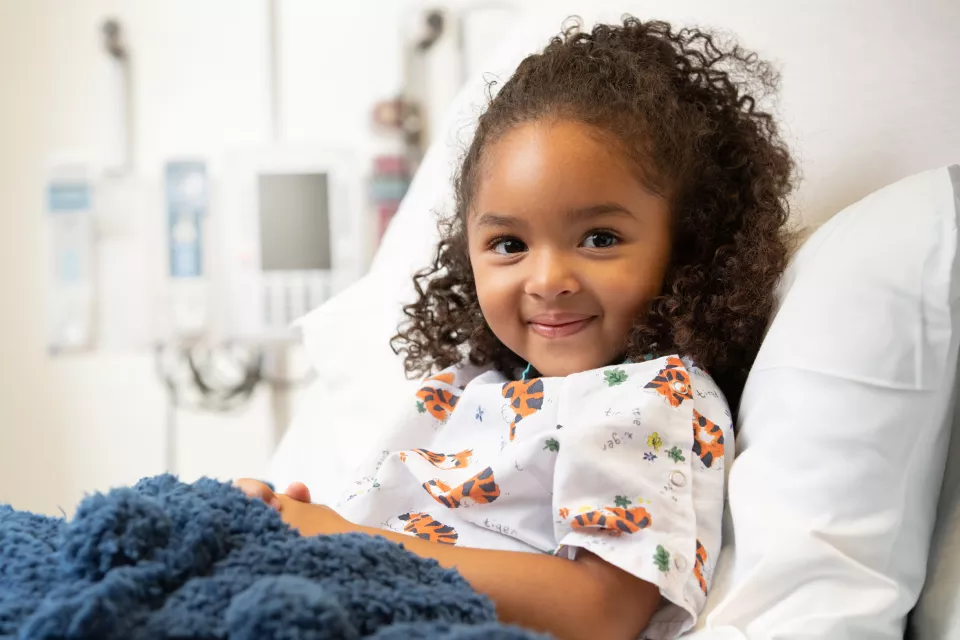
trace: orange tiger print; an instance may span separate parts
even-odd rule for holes
[[[412,451],[418,454],[437,468],[444,470],[467,467],[470,463],[473,451],[468,449],[454,454],[442,454],[436,453],[423,449],[415,449]]]
[[[458,539],[458,534],[454,528],[439,522],[427,514],[416,512],[408,512],[397,517],[401,520],[407,522],[403,528],[405,532],[411,533],[418,538],[442,544],[455,545]]]
[[[602,509],[587,512],[575,516],[571,524],[572,529],[598,529],[608,531],[618,535],[622,533],[631,534],[651,526],[652,519],[646,509],[639,507],[628,509],[617,507],[606,507]]]
[[[454,382],[454,373],[442,373],[426,379],[423,386],[417,391],[416,395],[423,403],[425,408],[433,417],[442,422],[446,420],[454,410],[459,399],[459,394],[454,390],[441,388],[439,384],[446,385],[452,387]],[[439,383],[431,385],[430,383]]]
[[[424,489],[439,503],[449,508],[457,508],[475,503],[480,504],[494,502],[500,495],[500,489],[495,480],[492,468],[488,467],[457,487],[452,488],[441,480],[436,479],[423,483]],[[439,489],[439,493],[434,491]]]
[[[655,378],[645,385],[645,388],[654,390],[665,398],[670,405],[678,408],[684,399],[692,399],[692,395],[689,376],[681,360],[676,357],[669,357],[665,368],[661,370]]]
[[[707,553],[698,538],[696,541],[696,554],[693,572],[698,581],[700,587],[704,594],[707,595],[707,585],[703,575],[703,568],[707,560]]]
[[[526,381],[513,381],[505,383],[502,388],[502,395],[510,401],[510,406],[515,415],[514,420],[510,425],[509,440],[514,441],[516,434],[516,425],[525,417],[532,415],[542,408],[544,393],[544,386],[541,378],[536,378]]]
[[[694,442],[692,448],[692,452],[699,457],[705,466],[710,468],[715,460],[724,458],[724,437],[721,428],[694,409],[693,414]]]

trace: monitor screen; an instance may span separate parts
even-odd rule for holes
[[[331,255],[328,175],[324,173],[291,173],[287,174],[261,174],[258,178],[258,198],[261,247],[261,269],[265,271],[331,270]]]

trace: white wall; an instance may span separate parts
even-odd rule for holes
[[[44,265],[42,191],[45,165],[52,153],[79,151],[96,160],[106,160],[115,137],[111,66],[102,49],[98,30],[103,19],[112,15],[122,21],[133,55],[138,170],[155,178],[169,155],[195,154],[216,160],[227,149],[267,143],[269,135],[265,0],[0,0],[0,301],[0,502],[46,513],[69,512],[84,492],[130,482],[162,470],[166,400],[148,353],[47,357],[44,341]],[[285,115],[279,133],[288,140],[372,147],[367,122],[372,101],[390,96],[400,85],[399,36],[400,3],[359,0],[343,3],[285,0],[282,4],[281,97]],[[185,477],[262,474],[273,440],[269,397],[262,391],[242,413],[223,417],[179,412],[179,469]]]

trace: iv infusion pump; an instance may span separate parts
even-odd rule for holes
[[[46,190],[49,247],[48,344],[51,352],[107,348],[136,349],[169,342],[202,340],[263,344],[286,342],[294,338],[290,324],[359,278],[366,266],[373,231],[365,224],[362,171],[350,153],[330,149],[274,147],[229,153],[211,163],[194,159],[169,161],[153,180],[143,176],[99,174],[88,166],[74,164],[51,169]]]
[[[46,227],[50,248],[48,264],[47,305],[47,326],[48,344],[51,351],[74,350],[87,347],[92,340],[93,322],[93,272],[92,255],[93,241],[92,198],[90,182],[82,166],[63,165],[51,170],[46,190]]]
[[[287,335],[291,323],[360,277],[365,269],[372,232],[364,224],[361,170],[350,154],[338,151],[282,148],[232,154],[225,162],[217,229],[222,256],[221,325],[226,335],[236,339],[277,340]]]

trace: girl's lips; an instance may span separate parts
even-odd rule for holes
[[[543,337],[553,339],[567,337],[576,334],[588,326],[595,318],[595,316],[558,316],[554,318],[535,318],[529,321],[530,326],[534,332]]]

